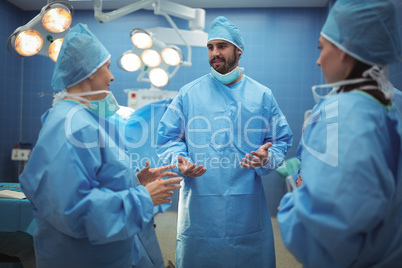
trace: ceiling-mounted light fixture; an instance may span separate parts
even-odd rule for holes
[[[150,33],[143,29],[139,28],[135,28],[130,32],[131,40],[134,46],[139,47],[137,48],[143,49],[150,48],[153,44],[152,38],[150,34]]]
[[[49,4],[54,7],[51,7],[45,13],[42,18],[42,25],[43,25],[45,29],[53,33],[59,33],[64,31],[70,27],[72,20],[72,16],[70,11],[60,7],[55,7],[54,2],[53,5]]]
[[[172,66],[176,66],[183,63],[184,59],[184,56],[181,50],[177,47],[173,45],[168,45],[167,47],[163,49],[161,54],[163,59],[168,65]]]
[[[40,13],[25,25],[18,28],[11,34],[7,41],[7,48],[11,55],[18,57],[31,56],[36,55],[49,56],[54,61],[56,61],[62,43],[71,25],[73,14],[73,7],[65,2],[57,1],[49,4],[43,7]],[[12,53],[10,49],[10,43],[14,50],[19,54]]]
[[[124,53],[118,58],[118,66],[125,71],[133,72],[138,70],[143,67],[140,74],[137,79],[137,81],[144,82],[150,82],[155,87],[161,88],[166,86],[171,78],[174,76],[180,66],[184,61],[184,56],[181,50],[177,46],[171,45],[167,45],[156,38],[156,37],[152,32],[142,29],[136,28],[131,31],[130,34],[134,46],[131,50]],[[174,71],[170,71],[170,65],[175,67]],[[149,74],[147,79],[144,74]]]
[[[119,67],[127,71],[134,71],[142,68],[137,81],[147,82],[148,80],[154,87],[164,87],[175,74],[178,70],[180,66],[191,66],[191,46],[207,47],[207,33],[203,32],[205,25],[205,9],[192,8],[166,0],[141,0],[118,9],[105,13],[102,12],[103,0],[94,0],[94,17],[101,23],[107,22],[136,11],[142,9],[154,10],[154,14],[164,16],[172,28],[157,27],[148,30],[137,28],[133,29],[129,34],[134,46],[129,52],[125,52],[118,60]],[[188,20],[190,30],[179,30],[170,15]],[[185,59],[184,55],[180,49],[176,45],[184,45],[187,49],[187,58]],[[172,72],[169,71],[170,66],[176,66]],[[141,64],[137,62],[139,58],[142,60]],[[145,74],[148,74],[149,79],[145,78]],[[156,81],[157,77],[162,79]],[[134,53],[137,57],[133,57]]]
[[[140,57],[136,54],[131,51],[128,51],[119,57],[118,61],[118,65],[121,69],[129,72],[133,72],[138,71],[142,64]]]
[[[14,42],[14,47],[17,52],[22,56],[31,56],[37,54],[41,49],[43,45],[43,40],[42,36],[38,31],[34,30],[24,30],[17,35]]]
[[[161,58],[160,54],[156,51],[152,49],[148,49],[141,53],[141,58],[145,65],[146,65],[149,67],[155,67],[159,66],[161,62]]]
[[[163,87],[166,86],[169,80],[169,78],[168,74],[164,69],[160,68],[155,68],[149,71],[149,79],[152,84],[153,85],[159,88],[159,87]]]
[[[59,38],[55,40],[50,44],[48,51],[48,54],[51,59],[55,62],[56,62],[60,51],[61,46],[64,40],[64,38]]]

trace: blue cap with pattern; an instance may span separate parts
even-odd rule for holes
[[[382,66],[398,62],[401,57],[401,51],[400,40],[396,18],[396,12],[394,4],[388,0],[337,0],[331,10],[320,34],[340,49],[344,51],[351,56],[369,65],[377,65]]]
[[[244,51],[244,45],[242,37],[240,32],[237,27],[233,24],[226,18],[222,16],[219,16],[213,20],[210,29],[208,36],[208,42],[212,40],[223,40],[231,43],[241,50],[242,51]]]
[[[87,78],[94,73],[109,60],[111,55],[94,34],[84,25],[80,23],[72,28],[65,37],[60,50],[55,67],[51,84],[56,92],[62,90],[69,88],[79,83]]]

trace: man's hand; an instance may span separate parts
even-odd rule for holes
[[[173,194],[173,191],[178,189],[181,188],[181,184],[176,184],[182,180],[182,178],[180,177],[174,177],[176,178],[165,179],[167,180],[159,179],[149,183],[145,186],[150,195],[153,202],[154,206],[159,206],[157,205],[165,204],[171,202],[171,198]]]
[[[238,163],[245,168],[255,168],[259,167],[263,165],[267,162],[269,153],[268,149],[272,146],[272,142],[268,142],[260,147],[257,151],[253,151],[249,153],[251,154],[246,154],[245,158],[242,159],[243,162]]]
[[[176,173],[172,172],[163,172],[170,169],[171,169],[175,167],[175,165],[168,165],[160,167],[150,169],[150,164],[147,160],[146,162],[146,166],[140,170],[137,174],[137,177],[141,184],[145,186],[150,183],[163,177],[173,177],[178,176]]]
[[[178,156],[178,166],[179,170],[184,176],[189,177],[198,177],[202,175],[206,172],[206,168],[205,168],[201,165],[197,167],[197,164],[190,164],[187,160],[187,159],[182,156]]]

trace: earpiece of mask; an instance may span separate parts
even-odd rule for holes
[[[235,69],[228,73],[223,75],[218,72],[212,67],[211,68],[211,72],[210,72],[213,77],[222,83],[226,85],[229,84],[239,77],[244,68],[239,68],[238,65]]]
[[[379,87],[370,85],[361,87],[360,90],[380,90],[384,95],[386,99],[391,99],[393,96],[393,92],[394,88],[388,79],[388,66],[379,67],[374,65],[363,73],[363,77],[369,77],[372,79],[366,78],[360,78],[348,80],[345,80],[330,84],[326,84],[314,86],[312,88],[314,100],[318,103],[323,99],[327,98],[332,95],[336,94],[338,88],[344,85],[356,84],[368,81],[372,81],[371,79],[375,80]],[[317,91],[318,88],[328,88],[333,86],[333,88],[328,94],[322,95],[318,94]]]
[[[363,77],[370,77],[374,80],[376,81],[379,86],[379,90],[384,94],[385,98],[389,100],[392,99],[394,92],[394,88],[390,81],[388,79],[388,73],[389,71],[388,66],[378,67],[380,66],[372,66],[371,68],[367,70],[363,73]]]

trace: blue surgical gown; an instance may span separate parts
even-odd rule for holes
[[[394,95],[392,99],[393,104],[395,107],[400,113],[402,116],[402,92],[400,90],[396,89],[394,89]]]
[[[167,100],[162,100],[153,102],[143,106],[135,111],[125,122],[124,130],[121,130],[125,137],[131,165],[135,166],[139,169],[143,168],[146,164],[146,160],[149,162],[152,168],[163,166],[163,163],[158,156],[156,150],[156,144],[157,130],[159,122],[172,100],[171,98]],[[168,203],[154,207],[154,213],[163,213],[170,208],[172,203]],[[177,203],[177,191],[174,191],[171,201]]]
[[[137,172],[145,166],[145,161],[150,161],[152,169],[160,165],[155,149],[155,141],[151,141],[151,137],[156,137],[155,133],[151,136],[150,129],[156,132],[156,128],[151,125],[149,130],[148,126],[154,118],[157,120],[158,115],[166,110],[166,105],[161,105],[157,104],[155,108],[157,112],[151,110],[146,106],[133,112],[129,118],[124,118],[117,113],[107,118],[111,122],[117,127],[124,140],[130,162],[130,167]],[[155,230],[153,218],[149,223],[145,224],[140,232],[135,235],[133,256],[132,263],[132,268],[164,268],[164,263],[163,256],[159,244]],[[170,203],[154,206],[154,214],[164,212],[170,207]],[[139,138],[140,142],[137,141]]]
[[[283,160],[288,149],[291,145],[293,136],[287,122],[270,89],[244,75],[240,81],[230,86],[223,85],[208,74],[188,84],[181,89],[161,120],[158,132],[158,154],[164,162],[177,164],[177,156],[182,155],[192,162],[207,168],[206,173],[199,177],[183,179],[179,197],[176,257],[176,267],[203,267],[215,268],[232,267],[275,267],[274,241],[270,216],[261,178],[276,168]],[[269,164],[255,169],[242,168],[239,163],[244,156],[267,142],[274,143],[269,150]]]
[[[67,100],[59,102],[42,116],[42,127],[38,140],[27,164],[20,178],[22,189],[32,204],[34,216],[38,226],[34,234],[34,238],[37,266],[42,268],[67,267],[65,268],[112,267],[120,268],[132,266],[132,256],[141,257],[138,247],[134,248],[135,235],[143,229],[148,228],[153,216],[154,207],[148,191],[142,186],[137,184],[135,175],[129,167],[129,160],[125,151],[124,142],[116,126],[98,116],[76,101]]]
[[[396,110],[390,106],[385,107],[369,95],[360,91],[354,91],[347,93],[341,93],[320,102],[314,109],[302,138],[301,173],[303,177],[303,184],[291,193],[286,194],[280,202],[280,209],[277,216],[284,244],[297,259],[306,267],[363,267],[382,267],[386,268],[401,267],[402,259],[402,122]]]

